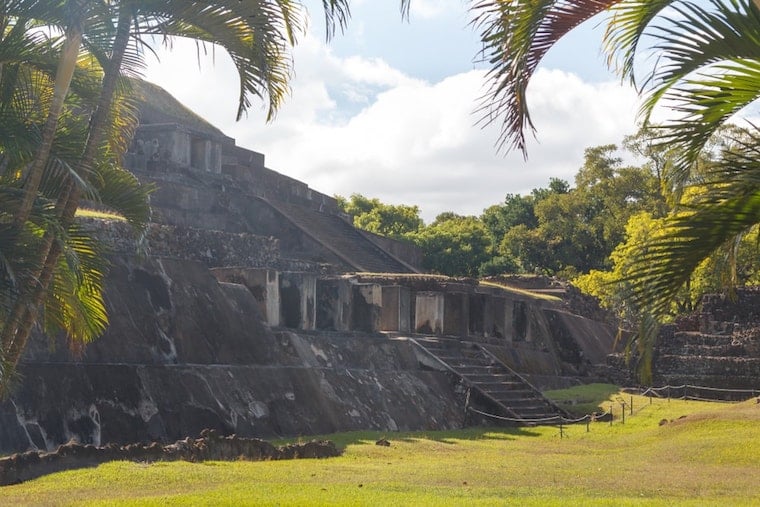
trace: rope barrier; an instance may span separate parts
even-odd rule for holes
[[[668,385],[659,387],[637,388],[623,388],[622,391],[629,393],[638,392],[640,396],[655,396],[660,398],[663,391],[667,392],[667,398],[712,402],[736,402],[732,400],[723,400],[712,398],[704,398],[696,396],[686,396],[687,389],[740,394],[750,394],[750,398],[760,393],[760,389],[739,389],[717,388],[684,384],[677,386]],[[560,427],[565,424],[574,424],[602,419],[613,414],[611,410],[605,411],[599,414],[589,414],[573,419],[559,415],[541,418],[529,418],[509,417],[488,413],[466,405],[466,410],[492,419],[529,425],[552,424],[558,424]],[[634,411],[632,406],[629,407],[632,415],[637,414],[647,406],[645,405]],[[680,391],[685,393],[680,397],[671,396],[672,391]],[[624,414],[627,403],[622,402]]]
[[[502,416],[481,411],[468,406],[468,410],[483,416],[505,421],[532,424],[547,423],[545,422],[555,421],[561,424],[574,424],[587,421],[591,421],[603,418],[612,412],[606,411],[600,414],[588,414],[576,419],[565,418],[564,416],[559,415],[543,418],[536,418],[532,419],[528,418],[515,418]]]
[[[752,393],[752,395],[760,392],[760,389],[738,389],[718,388],[703,386],[686,385],[685,387],[690,388],[702,390],[723,392],[738,393]]]
[[[738,400],[731,400],[721,399],[716,397],[710,398],[688,395],[687,391],[698,391],[717,393],[743,395],[744,398],[750,398],[760,394],[760,389],[744,389],[722,388],[686,384],[677,386],[669,385],[658,387],[649,387],[645,389],[639,388],[625,388],[622,390],[629,393],[636,392],[643,396],[651,396],[662,397],[661,394],[664,390],[667,394],[666,398],[679,399],[689,399],[701,401],[726,401],[730,402]],[[681,396],[672,395],[674,391],[683,393]],[[742,398],[738,396],[735,398]]]
[[[710,398],[705,398],[694,396],[684,396],[678,399],[680,399],[694,401],[716,402],[719,403],[734,403],[737,401],[731,400],[725,400]]]

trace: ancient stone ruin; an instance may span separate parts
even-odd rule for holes
[[[192,462],[232,460],[262,461],[307,458],[325,458],[337,456],[341,453],[332,442],[315,440],[303,443],[290,444],[277,447],[261,439],[241,438],[235,435],[221,436],[215,431],[204,430],[198,439],[185,438],[172,444],[164,445],[153,442],[147,445],[133,444],[122,446],[111,444],[99,447],[89,444],[85,445],[73,442],[61,445],[55,451],[47,452],[34,450],[16,454],[0,459],[0,486],[16,484],[55,472],[73,469],[91,467],[110,461],[131,461],[144,462],[167,461],[188,461]]]
[[[653,362],[653,385],[658,386],[674,386],[667,393],[672,396],[681,397],[732,400],[742,400],[760,394],[760,287],[736,289],[735,294],[705,294],[698,310],[693,314],[681,317],[673,324],[663,326],[656,345]],[[637,385],[635,373],[622,354],[614,354],[609,357],[607,372],[621,384]]]
[[[22,379],[11,398],[0,405],[0,453],[53,449],[67,442],[98,446],[171,441],[197,436],[204,428],[243,438],[324,434],[337,431],[369,429],[384,431],[458,428],[473,424],[524,424],[559,417],[563,412],[542,396],[540,390],[599,380],[593,373],[614,348],[615,326],[573,313],[562,288],[543,293],[469,279],[453,279],[420,273],[420,252],[412,246],[358,230],[342,215],[333,199],[264,166],[264,155],[236,146],[234,141],[187,111],[163,91],[144,84],[141,122],[124,162],[142,181],[156,183],[158,190],[153,197],[154,221],[144,242],[138,245],[121,223],[90,220],[85,225],[111,247],[111,268],[105,292],[111,323],[104,336],[78,353],[70,352],[63,338],[36,335],[21,364]]]

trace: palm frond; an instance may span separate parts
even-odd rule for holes
[[[619,2],[610,9],[612,15],[606,29],[604,37],[604,47],[607,54],[607,63],[610,68],[615,68],[623,79],[628,79],[632,84],[636,85],[634,63],[640,48],[640,44],[652,22],[661,14],[664,9],[673,4],[675,0],[628,0]]]
[[[68,231],[63,243],[65,245],[63,254],[59,259],[58,266],[53,277],[45,304],[43,326],[48,336],[54,336],[62,330],[66,333],[71,343],[87,343],[98,337],[105,331],[108,321],[107,314],[102,295],[104,274],[108,265],[105,259],[103,247],[86,232],[74,227]]]
[[[95,169],[97,177],[92,180],[97,203],[123,216],[138,233],[142,232],[148,224],[151,214],[149,203],[149,195],[155,190],[155,186],[148,184],[142,184],[133,174],[110,163],[102,163],[97,165]]]
[[[526,155],[525,130],[534,130],[527,104],[526,95],[528,84],[540,61],[552,46],[561,38],[578,25],[612,6],[620,0],[583,0],[577,1],[557,0],[520,0],[508,2],[484,0],[473,4],[472,10],[474,14],[473,25],[479,32],[483,43],[482,60],[492,65],[487,76],[490,82],[489,89],[481,100],[478,111],[481,116],[480,125],[486,125],[496,122],[500,123],[501,134],[497,142],[498,148],[519,149]]]
[[[654,28],[652,35],[657,41],[655,49],[663,54],[662,64],[654,70],[641,111],[645,123],[659,104],[666,104],[677,116],[656,129],[661,144],[674,148],[678,154],[667,176],[671,188],[677,188],[685,183],[705,146],[719,128],[760,96],[760,12],[749,0],[733,0],[727,1],[709,0],[709,10],[701,4],[688,3],[672,7],[674,13],[668,24]]]
[[[137,1],[135,7],[142,15],[136,26],[136,34],[165,36],[167,40],[173,37],[185,37],[193,39],[198,43],[216,45],[224,49],[230,56],[238,71],[240,79],[239,105],[237,115],[238,120],[251,106],[250,96],[256,96],[269,104],[267,118],[271,120],[289,91],[288,87],[292,66],[289,48],[304,29],[304,21],[298,5],[288,0],[256,1],[251,0],[235,1],[198,2],[188,0]]]
[[[337,28],[342,32],[346,28],[351,15],[349,2],[345,0],[322,0],[325,19],[326,32],[325,36],[328,41],[334,36]]]
[[[730,245],[760,222],[760,131],[754,131],[745,139],[737,139],[733,145],[722,153],[706,176],[707,180],[700,188],[701,192],[690,202],[685,204],[683,212],[668,218],[664,230],[650,238],[635,257],[627,280],[631,285],[633,302],[640,308],[645,309],[654,315],[663,315],[679,289],[685,284],[696,267],[713,252],[726,245]]]

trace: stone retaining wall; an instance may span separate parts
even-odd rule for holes
[[[88,219],[82,221],[83,226],[94,233],[95,237],[104,242],[113,253],[131,255],[141,250],[153,256],[198,261],[209,267],[236,266],[261,267],[278,266],[283,262],[280,257],[279,242],[273,238],[244,233],[233,233],[213,230],[150,224],[144,238],[138,239],[130,227],[124,222],[105,220]]]
[[[212,430],[204,430],[198,439],[187,438],[168,445],[163,446],[158,443],[118,446],[114,444],[103,446],[84,445],[72,442],[62,445],[52,452],[31,451],[15,454],[6,458],[0,458],[0,486],[15,484],[60,471],[96,466],[105,462],[126,460],[144,462],[184,460],[194,462],[227,460],[244,460],[255,461],[306,458],[325,458],[338,456],[340,452],[331,441],[313,441],[275,447],[270,443],[260,439],[241,438],[236,435],[222,436]]]

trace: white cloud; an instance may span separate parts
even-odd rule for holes
[[[415,0],[411,2],[410,11],[410,18],[432,19],[445,14],[449,12],[461,10],[462,8],[462,4],[461,0]]]
[[[268,167],[301,180],[323,193],[348,195],[355,192],[389,202],[419,205],[427,222],[438,213],[449,210],[465,214],[478,214],[487,206],[502,201],[506,193],[524,193],[547,184],[551,176],[571,181],[581,164],[585,147],[621,141],[623,136],[634,131],[633,119],[637,102],[634,92],[615,83],[589,84],[574,75],[559,71],[539,70],[534,77],[528,96],[533,119],[538,131],[538,141],[529,140],[529,160],[524,162],[520,153],[497,154],[494,147],[498,134],[497,127],[476,128],[475,101],[483,92],[483,71],[475,70],[454,75],[433,84],[404,75],[379,59],[337,58],[318,40],[307,37],[295,52],[296,72],[292,93],[273,124],[265,125],[262,112],[256,109],[244,120],[235,124],[237,83],[231,63],[218,56],[216,69],[204,64],[199,76],[196,65],[186,61],[194,56],[194,49],[180,48],[176,58],[166,59],[162,67],[151,67],[148,78],[163,86],[198,113],[238,140],[236,144],[265,153]]]

